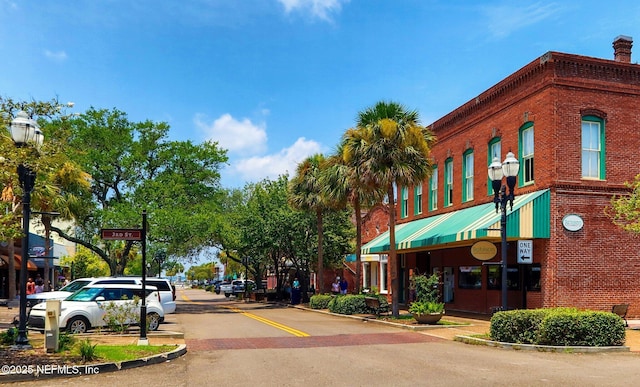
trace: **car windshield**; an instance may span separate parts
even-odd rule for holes
[[[60,289],[60,291],[74,292],[82,288],[87,285],[92,281],[88,280],[75,280]]]
[[[70,301],[92,301],[100,294],[103,289],[101,288],[84,288],[79,290],[65,299],[65,300]]]

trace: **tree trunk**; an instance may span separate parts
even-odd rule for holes
[[[355,290],[356,294],[360,293],[362,282],[362,270],[361,257],[362,239],[361,235],[362,231],[362,219],[360,203],[359,196],[356,194],[354,202],[354,208],[356,220],[356,279]]]
[[[317,210],[317,221],[318,243],[318,294],[324,294],[324,279],[323,273],[324,269],[323,256],[323,217],[322,210]]]
[[[15,254],[15,247],[14,240],[10,238],[8,248],[8,287],[9,285],[8,294],[8,300],[11,301],[16,298],[16,291],[17,287],[16,280]]]
[[[48,257],[52,257],[50,241],[51,222],[51,218],[43,215],[42,222],[45,228],[45,245],[44,274],[44,278],[43,276],[44,284],[44,291],[51,291],[50,283],[52,283],[50,276],[50,260]]]
[[[397,256],[395,240],[395,201],[394,196],[393,183],[390,183],[388,187],[389,209],[389,239],[390,247],[389,251],[388,264],[390,268],[391,287],[392,297],[392,313],[393,317],[399,317],[399,286],[398,277]]]

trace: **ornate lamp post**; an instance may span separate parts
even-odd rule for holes
[[[507,203],[509,203],[512,211],[516,179],[519,169],[519,162],[514,156],[513,152],[508,152],[505,159],[501,164],[496,156],[488,169],[488,173],[489,177],[492,181],[492,186],[494,193],[494,201],[497,213],[499,206],[501,210],[501,263],[502,269],[501,282],[502,310],[507,310],[507,228]],[[503,177],[506,177],[506,186],[502,184]],[[507,193],[507,186],[510,191]]]
[[[20,275],[20,303],[18,336],[16,340],[16,346],[27,348],[31,348],[26,333],[27,318],[26,307],[27,302],[26,293],[26,286],[28,275],[29,243],[30,196],[34,186],[36,174],[29,166],[22,163],[17,168],[19,179],[23,192],[22,204],[23,212],[23,233]],[[29,117],[26,112],[20,111],[12,121],[10,128],[11,137],[17,147],[24,147],[28,145],[34,145],[37,149],[43,142],[44,138],[43,134],[35,120]]]

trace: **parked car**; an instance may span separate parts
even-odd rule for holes
[[[239,293],[243,293],[245,290],[245,280],[234,280],[229,283],[220,285],[220,292],[224,294],[226,297],[230,297],[233,293],[233,295],[237,295]],[[255,282],[251,280],[246,281],[250,289],[255,289]]]
[[[61,313],[59,317],[59,327],[72,334],[84,333],[93,328],[106,326],[107,322],[104,319],[106,312],[104,308],[110,303],[120,306],[129,304],[133,305],[135,297],[142,297],[142,286],[127,284],[102,284],[86,286],[61,301]],[[149,285],[146,290],[146,319],[150,331],[157,330],[164,315],[164,311],[160,302],[160,296],[156,288]],[[46,309],[46,303],[39,303],[30,309],[28,321],[28,328],[42,331],[45,327]],[[138,317],[140,314],[140,301],[135,304]],[[129,319],[128,324],[135,324],[138,322]]]
[[[223,286],[230,285],[230,282],[228,281],[224,281],[216,283],[214,287],[214,291],[216,294],[220,294],[221,292],[221,287]]]
[[[142,285],[142,277],[131,277],[93,277],[76,279],[58,291],[45,292],[27,295],[27,306],[30,307],[50,299],[56,299],[63,300],[78,290],[86,286],[92,285],[109,284],[121,284]],[[168,279],[152,277],[147,277],[146,282],[147,285],[156,287],[160,295],[162,306],[165,314],[170,314],[175,312],[176,307],[175,298],[176,300],[175,289]]]

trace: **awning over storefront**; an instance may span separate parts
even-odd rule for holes
[[[496,212],[494,203],[485,204],[396,225],[395,232],[397,251],[412,250],[437,246],[447,244],[458,244],[478,239],[500,239],[500,211]],[[512,211],[507,205],[507,237],[523,239],[550,238],[550,194],[548,189],[531,193],[516,196],[514,202]],[[388,230],[362,247],[362,254],[371,254],[388,252],[390,248],[389,239]]]
[[[8,256],[4,254],[3,253],[0,257],[2,261],[0,262],[0,266],[4,269],[8,268],[8,264],[9,260]],[[21,257],[17,255],[14,257],[15,267],[16,270],[20,270],[21,266]],[[27,261],[27,266],[28,270],[32,271],[36,271],[37,270],[37,266],[30,260]]]
[[[376,254],[361,254],[361,262],[376,262],[380,261],[380,255]],[[346,256],[346,262],[356,262],[356,254],[350,254]]]

